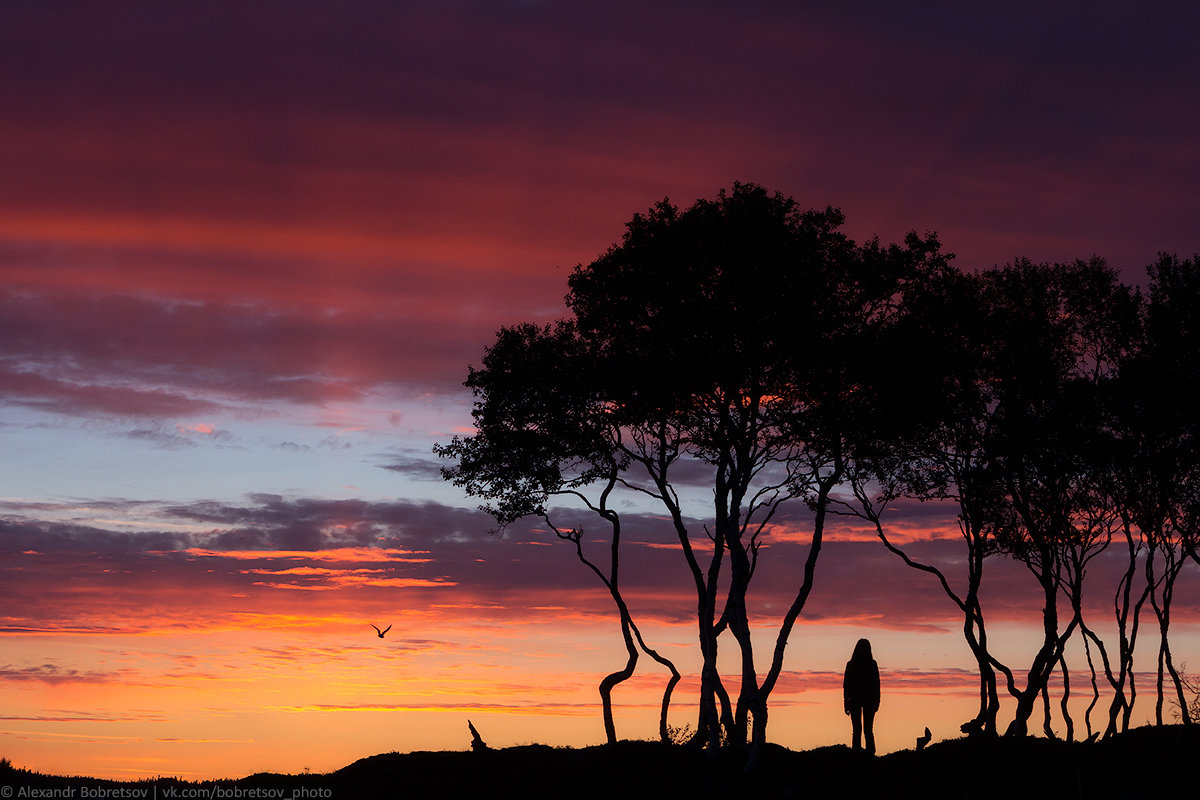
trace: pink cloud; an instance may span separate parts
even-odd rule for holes
[[[126,296],[91,297],[74,293],[32,295],[0,293],[0,388],[9,400],[65,413],[191,417],[220,410],[253,409],[267,402],[318,404],[361,401],[367,393],[391,384],[454,391],[463,381],[467,360],[478,356],[491,328],[468,322],[436,338],[438,307],[429,305],[420,311],[396,309],[396,316],[368,313],[169,302]]]
[[[207,533],[166,532],[147,526],[137,534],[11,515],[0,526],[0,547],[6,554],[5,581],[11,596],[0,625],[7,632],[106,633],[235,626],[247,610],[278,616],[282,624],[300,624],[292,591],[318,592],[329,598],[306,610],[314,625],[343,624],[330,621],[394,612],[398,605],[430,619],[465,619],[531,623],[574,621],[603,623],[613,618],[611,599],[589,571],[577,562],[572,547],[530,529],[512,528],[502,539],[485,535],[491,522],[481,514],[431,503],[293,500],[262,494],[242,504],[139,505],[140,516],[173,524],[185,519],[206,526]],[[961,625],[961,615],[930,576],[912,570],[874,541],[827,542],[818,567],[818,585],[798,622],[802,626],[842,626],[922,633],[954,633]],[[680,557],[673,547],[627,549],[622,578],[626,600],[643,624],[693,628],[695,598]],[[763,551],[749,600],[756,629],[772,631],[797,588],[797,567],[804,559],[805,546],[783,541]],[[1036,587],[1020,565],[998,557],[989,560],[984,579],[983,609],[993,624],[1036,626],[1041,618]],[[1089,570],[1087,611],[1094,625],[1105,626],[1120,559],[1115,550]],[[961,583],[959,542],[929,539],[909,545],[915,558],[942,565],[953,585]],[[671,535],[660,520],[630,516],[626,521],[630,535],[662,545]],[[1181,585],[1174,610],[1179,625],[1200,615],[1200,598],[1190,584]],[[201,609],[193,602],[198,592],[207,598]],[[280,546],[303,541],[305,548]]]

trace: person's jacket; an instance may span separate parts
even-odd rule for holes
[[[867,661],[851,661],[847,663],[843,686],[845,708],[848,713],[853,708],[863,708],[873,712],[878,710],[880,699],[880,684],[878,668],[875,659]]]

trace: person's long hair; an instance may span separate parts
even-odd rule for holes
[[[852,663],[866,663],[873,660],[872,656],[871,647],[869,640],[861,637],[858,641],[853,652],[851,660]]]

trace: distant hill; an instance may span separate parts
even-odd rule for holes
[[[454,751],[381,754],[362,759],[332,773],[307,775],[258,774],[235,780],[194,783],[172,779],[120,782],[81,777],[47,776],[0,764],[0,789],[11,788],[4,797],[142,797],[149,798],[196,797],[195,787],[213,788],[204,797],[353,800],[360,797],[481,798],[495,797],[562,798],[771,798],[1005,798],[1149,798],[1197,796],[1200,726],[1142,727],[1109,741],[1090,744],[1041,739],[1009,740],[955,739],[934,744],[921,751],[902,751],[871,759],[840,745],[799,752],[771,745],[753,774],[744,773],[744,754],[727,752],[712,756],[654,742],[624,741],[613,747],[599,746],[577,749],[532,745],[476,752]],[[41,794],[44,789],[74,789],[73,793]]]

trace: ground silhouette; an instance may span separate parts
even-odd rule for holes
[[[927,800],[946,798],[1142,798],[1191,795],[1196,785],[1192,759],[1200,746],[1200,731],[1194,726],[1142,727],[1100,743],[1068,742],[1038,738],[1000,739],[965,738],[934,743],[921,751],[907,750],[871,758],[840,745],[799,752],[769,744],[753,774],[744,773],[745,755],[732,750],[715,756],[658,742],[632,741],[576,749],[534,745],[476,751],[389,753],[367,757],[331,773],[298,775],[258,774],[236,780],[195,783],[173,779],[121,782],[79,777],[47,776],[0,764],[0,787],[35,790],[75,788],[71,796],[80,797],[84,787],[139,790],[130,796],[183,796],[181,790],[197,786],[244,790],[274,790],[271,796],[344,798],[387,796],[486,797],[657,798],[918,797]]]

